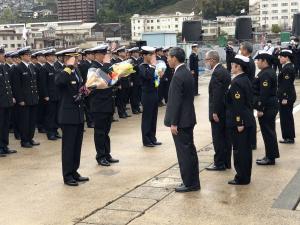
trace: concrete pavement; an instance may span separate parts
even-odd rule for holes
[[[127,120],[114,123],[111,135],[113,156],[120,159],[120,163],[108,168],[99,167],[95,160],[95,150],[93,140],[93,130],[87,129],[84,139],[80,173],[85,176],[89,176],[91,181],[74,188],[63,185],[61,174],[60,149],[60,142],[47,142],[45,135],[37,134],[36,139],[42,143],[36,148],[28,150],[20,149],[18,143],[11,138],[11,147],[19,149],[19,153],[0,160],[0,225],[58,225],[81,224],[102,224],[106,225],[129,224],[140,225],[147,224],[183,224],[256,224],[300,224],[300,211],[291,211],[276,209],[272,209],[272,204],[299,168],[300,156],[298,143],[292,146],[280,146],[281,158],[276,166],[272,168],[253,167],[253,183],[246,187],[234,187],[227,185],[227,181],[233,177],[235,170],[217,173],[202,171],[200,175],[202,190],[196,193],[182,194],[175,194],[172,189],[180,182],[177,161],[173,142],[168,128],[163,127],[163,120],[165,109],[160,107],[157,133],[158,139],[163,142],[163,146],[152,149],[146,149],[142,147],[140,128],[140,122],[141,116],[135,116]],[[213,150],[211,144],[210,125],[208,121],[208,100],[207,88],[208,78],[200,78],[200,96],[195,99],[198,123],[195,129],[195,143],[199,151],[201,170],[213,161]],[[263,146],[260,133],[259,138],[258,149],[254,155],[254,159],[263,155]],[[296,113],[296,124],[300,123],[300,114]],[[299,126],[297,126],[297,134],[300,134]]]

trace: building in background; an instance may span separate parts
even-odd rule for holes
[[[273,25],[278,25],[281,29],[286,31],[291,29],[293,22],[293,14],[300,12],[300,0],[250,0],[249,3],[249,14],[252,18],[255,27],[257,31],[271,31]]]
[[[186,21],[187,20],[192,20],[196,17],[195,16],[194,12],[190,13],[183,13],[177,12],[175,14],[171,14],[149,15],[144,15],[134,14],[131,18],[131,26],[132,40],[141,40],[142,38],[142,33],[157,32],[173,32],[177,33],[177,34],[182,32],[182,22]]]
[[[96,20],[96,1],[94,0],[57,0],[57,4],[58,16],[59,21],[81,20],[85,22],[95,22]]]

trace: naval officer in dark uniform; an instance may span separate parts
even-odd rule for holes
[[[78,182],[84,182],[89,180],[89,178],[81,176],[78,172],[80,161],[84,127],[83,97],[79,95],[79,91],[83,84],[83,80],[77,67],[78,61],[78,48],[68,49],[60,52],[64,57],[65,69],[55,75],[55,83],[58,87],[60,91],[61,97],[58,115],[58,121],[61,126],[62,132],[62,168],[64,183],[70,186],[78,186]]]
[[[282,68],[278,76],[278,92],[279,106],[280,120],[282,135],[283,140],[280,140],[280,143],[285,144],[293,144],[295,137],[295,128],[293,112],[293,108],[297,97],[294,83],[296,74],[293,63],[293,54],[291,50],[282,50],[279,54],[279,58]]]
[[[120,160],[114,159],[111,155],[111,145],[109,133],[110,133],[113,117],[115,111],[113,87],[112,86],[105,89],[96,89],[91,92],[89,96],[90,100],[91,111],[95,127],[94,128],[94,141],[97,154],[96,159],[99,165],[104,166],[109,166],[113,163],[118,163]],[[91,51],[94,55],[94,60],[91,65],[90,69],[97,69],[99,68],[107,73],[111,65],[108,63],[104,63],[104,58],[107,53],[108,49],[108,45],[101,45],[91,49]]]
[[[248,62],[244,72],[248,75],[249,80],[253,83],[256,73],[256,66],[253,58],[252,57],[253,47],[252,43],[248,42],[242,42],[240,46],[240,50],[241,54],[242,55],[249,58],[249,62]],[[256,122],[255,125],[252,131],[251,138],[252,136],[252,149],[255,150],[257,149],[257,131]],[[254,110],[253,108],[253,112],[254,114]]]
[[[5,54],[4,47],[0,46],[0,157],[6,156],[6,154],[16,153],[16,151],[15,150],[11,150],[8,148],[9,142],[9,126],[11,111],[15,103],[15,98],[14,100],[13,96],[10,79],[9,77],[9,73],[8,69],[4,66],[5,60]]]
[[[158,88],[155,84],[155,66],[152,65],[155,55],[154,56],[155,48],[147,46],[143,46],[141,49],[144,61],[139,67],[139,72],[142,83],[142,97],[141,101],[143,106],[142,121],[142,139],[144,147],[154,147],[163,143],[158,142],[156,136],[156,132],[158,109],[158,101],[159,103],[158,94]]]
[[[227,183],[234,185],[246,185],[251,182],[252,160],[251,135],[252,130],[255,124],[255,120],[252,107],[253,97],[252,83],[249,79],[248,75],[243,71],[247,71],[247,65],[249,62],[249,58],[245,56],[240,55],[236,55],[232,62],[232,79],[230,88],[227,94],[227,100],[226,98],[228,112],[227,121],[227,125],[231,131],[231,136],[233,147],[234,165],[236,172],[235,178]]]
[[[54,67],[55,57],[55,49],[51,49],[44,51],[46,62],[40,70],[40,95],[45,101],[45,127],[48,139],[49,140],[56,140],[61,138],[58,132],[58,124],[57,117],[59,101],[60,97],[58,88],[55,84],[55,79],[56,71]]]
[[[257,165],[275,165],[275,160],[280,157],[279,152],[277,140],[276,129],[276,117],[278,113],[277,83],[277,76],[275,72],[272,67],[272,53],[263,50],[258,53],[255,59],[257,60],[257,67],[261,70],[255,79],[253,84],[254,94],[254,107],[257,111],[257,114],[265,146],[265,157],[256,161]]]
[[[185,53],[183,49],[175,47],[170,50],[168,60],[170,67],[176,69],[169,89],[169,101],[168,101],[164,123],[168,127],[170,127],[176,148],[177,155],[183,184],[176,188],[175,191],[183,193],[184,192],[196,191],[200,190],[199,167],[198,157],[194,143],[193,131],[196,124],[196,117],[194,103],[194,79],[190,71],[186,67],[184,63],[185,59]]]
[[[192,52],[189,58],[189,63],[191,72],[194,77],[195,83],[195,89],[194,87],[195,92],[195,96],[198,96],[199,94],[198,88],[199,70],[199,65],[198,48],[198,44],[193,44],[192,47]]]
[[[25,148],[33,148],[31,147],[41,144],[32,140],[34,138],[37,114],[37,109],[39,101],[38,89],[37,84],[37,75],[34,66],[30,63],[31,55],[31,47],[26,47],[19,50],[18,53],[21,59],[21,63],[16,66],[16,69],[12,75],[13,87],[13,91],[15,95],[16,100],[16,104],[18,104],[19,121],[20,125],[21,146]]]

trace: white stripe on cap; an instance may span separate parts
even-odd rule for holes
[[[239,55],[239,54],[234,57],[237,59],[239,59],[243,61],[244,62],[248,63],[249,62],[249,58],[242,55]]]
[[[265,54],[271,55],[272,57],[272,53],[268,51],[264,50],[259,50],[258,53],[258,55]]]
[[[154,52],[155,50],[155,48],[148,46],[143,46],[140,48],[144,51],[150,52]]]
[[[283,50],[280,52],[282,53],[286,52],[292,54],[294,53],[290,50],[287,49]]]

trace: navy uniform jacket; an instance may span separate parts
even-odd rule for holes
[[[79,69],[81,73],[84,83],[86,83],[88,71],[91,66],[92,62],[91,64],[88,60],[85,60],[81,61],[79,65]]]
[[[277,91],[277,76],[275,72],[271,67],[268,67],[264,69],[260,71],[260,72],[255,79],[253,84],[254,96],[254,108],[258,110],[259,111],[263,111],[267,108],[277,108],[278,106]]]
[[[247,65],[245,73],[247,74],[250,81],[253,82],[255,78],[256,70],[256,66],[254,61],[252,57],[250,55],[249,59],[249,63]]]
[[[227,96],[227,115],[226,120],[227,126],[233,128],[238,126],[253,127],[255,124],[255,118],[254,118],[252,105],[253,99],[252,83],[249,79],[247,74],[244,73],[239,75],[232,80],[231,85],[228,91]]]
[[[47,62],[40,71],[40,92],[41,90],[40,96],[44,97],[42,98],[49,97],[50,102],[51,101],[58,101],[59,99],[59,90],[55,83],[55,79],[56,71],[54,67]]]
[[[64,68],[66,66],[62,65],[59,61],[57,61],[54,63],[54,67],[57,72],[61,72]]]
[[[113,87],[110,87],[106,89],[97,89],[92,91],[89,96],[90,96],[90,111],[93,113],[114,113],[114,106],[113,91]],[[107,69],[112,65],[108,64],[103,65],[96,61],[93,61],[90,68],[99,68],[106,72],[105,70]]]
[[[13,95],[10,81],[9,76],[9,72],[6,68],[5,65],[0,65],[0,107],[3,108],[8,108],[13,106]],[[2,129],[1,127],[0,129]]]
[[[168,63],[167,58],[166,56],[162,56],[162,60],[166,63],[167,68],[165,72],[165,73],[161,79],[166,82],[171,81],[173,73],[171,68],[170,68]]]
[[[78,96],[79,90],[83,85],[83,81],[81,76],[77,69],[74,69],[70,74],[64,70],[56,74],[55,79],[55,84],[59,87],[61,97],[58,112],[58,120],[59,124],[68,125],[76,125],[84,123],[84,112],[83,101],[75,102],[75,96]]]
[[[196,74],[200,73],[199,72],[199,64],[198,66],[199,59],[197,54],[193,52],[190,56],[189,58],[190,70],[193,70],[195,73]]]
[[[139,64],[140,64],[137,58],[136,60],[134,57],[129,58],[133,61],[135,73],[131,74],[131,82],[132,82],[134,86],[141,86],[141,79],[139,73]]]
[[[296,71],[295,73],[294,65],[291,63],[287,63],[289,64],[284,65],[282,71],[279,73],[278,78],[278,93],[277,95],[279,100],[281,101],[284,99],[288,100],[288,103],[294,103],[296,100],[296,92],[294,84]]]
[[[39,101],[38,89],[37,84],[37,75],[34,66],[30,63],[28,67],[22,62],[16,66],[12,71],[13,93],[14,91],[15,98],[17,103],[24,102],[28,106],[37,105]]]
[[[42,74],[43,66],[39,63],[35,64],[34,66],[36,73],[37,77],[38,91],[40,99],[43,99],[43,95],[42,97],[41,92],[42,94],[41,89],[42,87],[41,80],[43,80],[42,76],[45,74],[43,72]]]
[[[157,92],[159,88],[155,87],[155,69],[148,64],[144,63],[142,63],[139,67],[139,72],[142,84],[142,91],[146,93],[150,93]]]
[[[229,86],[231,81],[231,76],[229,72],[220,64],[215,68],[215,69],[213,73],[212,74],[211,79],[209,85],[209,120],[213,122],[213,113],[219,114],[217,115],[221,118],[223,114],[225,118],[225,97]]]
[[[164,123],[168,128],[172,125],[176,125],[180,128],[190,128],[195,126],[196,122],[196,117],[194,105],[194,79],[190,71],[186,67],[185,65],[181,65],[175,73],[170,85],[169,94],[169,98],[168,100],[166,113]]]

